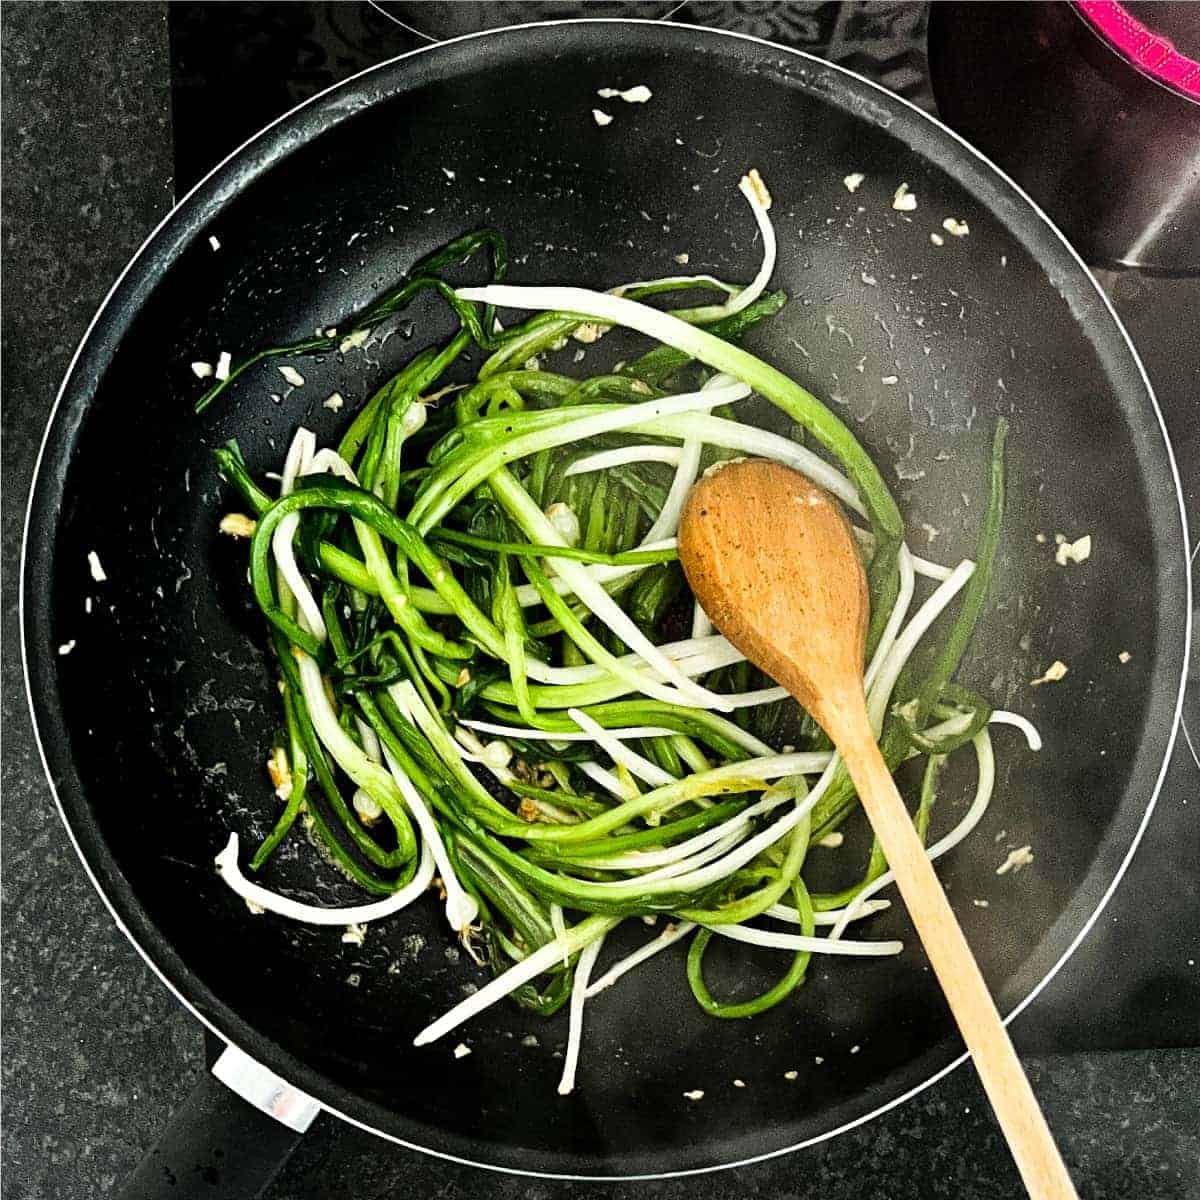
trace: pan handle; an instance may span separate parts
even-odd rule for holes
[[[210,1070],[204,1073],[124,1186],[114,1193],[115,1200],[257,1200],[278,1174],[319,1111],[318,1102],[288,1084],[233,1046],[226,1046]]]

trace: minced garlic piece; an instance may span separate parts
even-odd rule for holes
[[[224,515],[219,524],[219,532],[235,538],[251,538],[256,530],[256,521],[246,514],[234,512]]]
[[[1123,664],[1127,663],[1131,660],[1132,656],[1130,652],[1123,650],[1118,655],[1118,660]]]
[[[930,240],[932,244],[939,247],[944,245],[944,238],[938,233],[935,232],[930,234]]]
[[[1083,563],[1090,555],[1092,547],[1091,535],[1085,535],[1073,542],[1069,542],[1064,538],[1056,538],[1057,544],[1055,560],[1058,565],[1065,566],[1069,563]]]
[[[456,687],[464,687],[470,680],[472,676],[469,670],[465,666],[460,672],[456,680]]]
[[[215,369],[215,376],[217,380],[223,381],[228,379],[231,370],[232,360],[232,355],[228,352],[222,351],[219,355],[217,365]]]
[[[1035,861],[1030,845],[1025,845],[1011,852],[1004,861],[996,870],[996,875],[1004,875],[1011,871],[1015,872]]]
[[[844,834],[840,831],[834,831],[817,840],[816,844],[821,847],[833,849],[839,848],[844,842]]]
[[[194,375],[200,379],[204,379],[212,377],[214,373],[214,369],[211,363],[203,361],[196,361],[189,364]]]
[[[689,254],[685,251],[674,256],[674,261],[680,265],[688,265],[690,258]]]
[[[286,802],[291,794],[293,784],[289,763],[285,752],[282,747],[276,747],[267,761],[267,771],[279,799]]]
[[[349,350],[362,347],[366,342],[370,335],[370,331],[366,329],[360,329],[342,338],[339,344],[339,350],[342,354],[346,354]]]
[[[607,327],[595,322],[582,322],[571,335],[574,340],[586,344],[591,344],[598,341],[607,331]]]
[[[342,943],[360,946],[364,944],[367,927],[365,923],[352,924],[347,925],[341,937]]]
[[[615,88],[607,87],[598,89],[596,94],[603,99],[619,98],[628,103],[646,103],[653,97],[650,89],[644,85],[637,85],[623,91]]]
[[[75,639],[72,639],[58,646],[58,651],[57,651],[60,656],[65,656],[71,653],[77,644]]]
[[[895,191],[892,203],[892,208],[897,211],[906,212],[914,211],[917,206],[917,197],[909,191],[908,183],[904,182]]]
[[[703,1090],[696,1089],[696,1090],[687,1091],[683,1093],[684,1097],[685,1098],[691,1101],[697,1101],[702,1100],[705,1094]]]
[[[344,404],[344,399],[341,394],[335,391],[323,402],[323,407],[335,412],[340,411]]]
[[[846,175],[843,179],[843,183],[847,191],[853,194],[865,180],[866,176],[860,172],[856,172]]]
[[[98,555],[95,551],[89,551],[87,556],[90,572],[94,581],[99,583],[107,581],[107,576],[103,568]]]
[[[599,109],[593,109],[592,112],[593,119],[598,126],[604,127],[612,123],[613,117],[609,114]]]
[[[454,1047],[453,1054],[455,1059],[462,1059],[471,1054],[471,1049],[465,1044],[461,1042]]]
[[[304,377],[293,367],[289,365],[285,365],[278,368],[279,373],[288,384],[294,387],[302,387],[305,382]]]
[[[1047,669],[1042,676],[1031,681],[1031,686],[1038,686],[1042,684],[1061,681],[1069,671],[1067,665],[1059,660],[1055,660]]]
[[[966,237],[969,233],[969,227],[967,223],[948,216],[942,223],[942,228],[955,237]]]

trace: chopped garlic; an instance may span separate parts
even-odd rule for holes
[[[1035,861],[1030,845],[1025,845],[1011,852],[1004,861],[996,870],[996,875],[1004,875],[1011,871],[1015,872]]]
[[[695,1089],[697,1090],[687,1091],[683,1093],[684,1097],[685,1098],[691,1101],[698,1101],[704,1098],[704,1090]]]
[[[952,217],[948,217],[942,223],[942,228],[955,237],[966,237],[969,233],[969,227],[967,223],[956,219]]]
[[[285,752],[282,747],[276,747],[267,761],[267,770],[277,797],[285,802],[289,799],[292,791],[293,784],[289,761]]]
[[[989,901],[985,899],[973,899],[973,905],[979,908],[983,908],[985,909],[989,907]]]
[[[218,239],[215,235],[210,235],[208,239],[211,248],[214,252],[220,250],[221,245]]]
[[[468,1046],[461,1042],[454,1047],[453,1054],[455,1059],[461,1059],[470,1055],[472,1051]]]
[[[944,245],[944,238],[938,233],[935,232],[930,234],[930,240],[932,244],[939,247]]]
[[[746,1086],[745,1082],[739,1078],[733,1080],[733,1086],[736,1088],[745,1088]]]
[[[893,386],[899,382],[898,376],[892,375],[881,377],[881,383],[888,386]]]
[[[340,393],[334,391],[323,403],[323,407],[335,412],[340,411],[344,404],[344,400]]]
[[[847,191],[853,194],[865,180],[866,176],[860,172],[855,172],[844,176],[843,183]]]
[[[1039,544],[1045,544],[1047,541],[1046,534],[1039,532],[1035,536],[1035,541]]]
[[[265,913],[266,909],[258,903],[248,898],[244,898],[244,902],[247,909],[252,915],[261,915]]]
[[[587,353],[582,349],[578,349],[573,353],[572,361],[577,364],[583,361]]]
[[[892,203],[892,208],[897,211],[906,212],[914,211],[917,206],[917,197],[909,191],[908,183],[904,182],[895,191]]]
[[[839,848],[844,842],[844,834],[840,831],[834,831],[817,840],[816,844],[821,847],[833,849]]]
[[[342,943],[360,946],[364,944],[367,926],[364,922],[360,924],[350,924],[346,926],[341,938]]]
[[[598,89],[596,95],[603,99],[610,99],[619,98],[628,103],[646,103],[651,99],[653,94],[649,88],[644,85],[637,85],[623,91],[615,88],[607,87]]]
[[[203,361],[196,361],[189,364],[194,375],[199,379],[204,379],[212,377],[214,373],[214,369],[211,363]]]
[[[1069,563],[1083,563],[1090,555],[1092,547],[1092,540],[1090,535],[1085,535],[1073,542],[1068,542],[1064,539],[1058,541],[1055,557],[1056,563],[1061,566],[1065,566]]]
[[[1132,656],[1130,652],[1123,650],[1118,655],[1118,660],[1123,664],[1127,663],[1131,660]]]
[[[293,367],[289,365],[285,365],[278,368],[279,373],[288,384],[294,387],[303,387],[306,379]]]
[[[593,109],[592,114],[596,124],[601,127],[611,124],[613,117],[599,109]]]
[[[460,672],[456,680],[456,687],[462,688],[468,683],[472,677],[468,668],[464,667]]]
[[[571,335],[574,340],[586,344],[591,344],[598,341],[607,331],[607,327],[595,322],[582,322]]]
[[[71,653],[77,644],[75,639],[72,639],[58,646],[58,654],[61,656],[65,656]]]
[[[541,370],[541,365],[537,356],[533,356],[524,361],[523,369],[530,372],[537,372]]]
[[[228,352],[222,351],[219,355],[217,365],[215,369],[215,376],[217,380],[223,381],[228,379],[230,373],[232,361],[232,355]]]
[[[795,1081],[798,1077],[798,1071],[794,1070],[789,1070],[784,1072],[784,1078],[789,1081]]]
[[[370,335],[370,331],[366,329],[360,329],[342,338],[339,344],[339,350],[342,354],[346,354],[349,350],[362,347],[366,342]]]
[[[674,261],[680,265],[688,265],[690,258],[689,254],[687,252],[683,252],[674,256]]]
[[[256,530],[256,521],[245,514],[235,512],[224,515],[219,524],[219,532],[235,538],[251,538]]]
[[[453,181],[456,177],[456,172],[449,168],[442,166],[441,169],[447,179]]]
[[[853,1055],[859,1053],[861,1049],[861,1046],[856,1044],[850,1048],[849,1054]]]
[[[94,581],[98,583],[107,581],[107,576],[101,564],[98,554],[94,551],[89,551],[87,556],[91,575]]]
[[[1038,686],[1042,684],[1059,681],[1065,677],[1068,672],[1068,668],[1065,663],[1055,660],[1047,669],[1044,674],[1040,677],[1031,681],[1031,686]]]

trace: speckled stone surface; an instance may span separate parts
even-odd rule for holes
[[[125,942],[87,881],[51,805],[29,728],[16,649],[16,571],[24,499],[44,421],[73,347],[121,265],[170,204],[172,190],[166,17],[161,4],[4,4],[2,12],[4,47],[4,432],[3,878],[4,1098],[2,1195],[8,1200],[73,1200],[100,1196],[129,1171],[204,1063],[201,1034]],[[974,1078],[964,1069],[875,1122],[802,1154],[697,1179],[607,1186],[494,1176],[403,1150],[321,1117],[269,1194],[272,1200],[307,1200],[351,1194],[358,1198],[495,1196],[504,1200],[580,1197],[735,1200],[820,1196],[825,1200],[1014,1196],[1019,1187]],[[1200,1051],[1185,1048],[1055,1055],[1032,1059],[1031,1074],[1084,1194],[1091,1199],[1200,1196]],[[1144,861],[1152,867],[1158,853],[1184,861],[1181,846],[1156,845],[1153,823]],[[1102,940],[1081,965],[1103,986]],[[1020,1023],[1016,1040],[1029,1044],[1036,1027]]]

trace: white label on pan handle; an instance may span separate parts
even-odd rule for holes
[[[212,1074],[249,1104],[298,1133],[305,1133],[320,1110],[319,1103],[305,1093],[293,1087],[233,1045],[228,1045],[212,1068]]]

